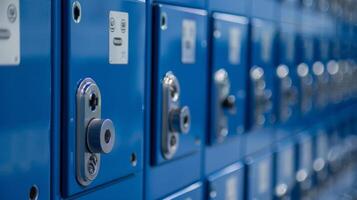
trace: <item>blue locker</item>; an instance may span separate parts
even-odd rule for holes
[[[44,0],[35,1],[3,0],[0,3],[0,89],[2,93],[2,114],[0,118],[0,144],[1,148],[0,159],[0,199],[28,199],[35,198],[50,199],[51,143],[51,99],[52,91],[51,78],[52,74],[51,37],[51,11],[52,1]]]
[[[250,200],[259,199],[264,200],[268,200],[273,199],[273,174],[272,176],[273,168],[273,157],[271,152],[266,151],[264,152],[260,152],[246,159],[246,180],[245,199]]]
[[[204,9],[206,5],[206,1],[204,0],[153,0],[154,3],[159,3],[175,5],[180,6],[195,8]]]
[[[207,0],[207,6],[210,11],[217,12],[221,12],[229,14],[249,16],[251,11],[251,1],[249,0],[238,0],[240,1],[232,0]]]
[[[276,115],[275,110],[277,93],[275,85],[276,77],[275,72],[276,68],[277,44],[277,39],[278,29],[276,21],[278,17],[276,1],[256,0],[252,2],[252,16],[250,28],[250,39],[249,72],[248,113],[247,111],[249,133],[246,134],[246,147],[245,154],[249,155],[250,154],[259,151],[264,148],[268,149],[274,140],[274,131],[272,128],[276,121]]]
[[[210,75],[210,103],[208,109],[210,110],[209,129],[207,139],[208,145],[205,152],[205,159],[206,173],[210,173],[224,166],[234,162],[242,157],[243,133],[245,129],[246,93],[246,80],[247,64],[245,59],[247,55],[248,19],[244,17],[214,12],[212,15],[212,33]],[[226,153],[224,152],[233,152],[225,156],[218,156]]]
[[[294,194],[294,198],[307,198],[311,197],[312,193],[312,189],[314,184],[313,173],[313,162],[315,158],[314,153],[313,145],[314,143],[314,139],[310,129],[300,132],[298,136],[297,135],[296,156],[297,160],[296,165],[296,179],[297,183],[296,188],[296,193]]]
[[[314,62],[314,32],[313,23],[316,22],[315,16],[313,15],[312,11],[308,9],[305,9],[298,13],[301,18],[301,24],[300,29],[298,35],[298,52],[300,52],[297,57],[297,73],[299,77],[299,97],[300,111],[302,116],[306,118],[306,117],[311,116],[313,109],[313,94],[314,90],[313,85],[314,87],[312,72],[312,66]]]
[[[96,189],[95,191],[81,195],[82,196],[75,197],[76,200],[96,200],[100,199],[102,200],[123,199],[133,199],[138,200],[143,199],[143,194],[139,188],[138,187],[138,183],[142,183],[142,173],[138,173],[138,174],[134,176],[130,176],[125,178],[121,181],[116,181],[112,184],[108,186]]]
[[[227,199],[232,200],[244,200],[244,192],[245,188],[244,181],[244,170],[243,165],[239,163],[235,163],[225,168],[220,171],[215,173],[208,177],[208,186],[207,195],[206,199],[223,200]]]
[[[275,148],[274,159],[274,165],[273,169],[274,173],[274,182],[273,186],[274,196],[275,199],[287,199],[292,198],[294,188],[296,183],[295,174],[296,173],[295,169],[296,163],[295,142],[294,137],[290,137],[290,138],[283,140],[277,144]]]
[[[276,121],[276,116],[274,109],[276,98],[275,77],[276,59],[277,26],[274,21],[268,19],[260,18],[258,14],[251,22],[251,66],[249,74],[251,81],[251,108],[254,112],[250,112],[250,126],[254,128],[259,127],[273,125]],[[266,13],[274,12],[274,6],[271,11],[269,8]],[[253,16],[260,13],[254,13],[255,10],[253,6]],[[262,5],[257,8],[261,8],[265,5]],[[274,18],[274,15],[270,17]]]
[[[152,107],[151,122],[150,142],[147,147],[148,157],[146,172],[146,198],[151,199],[161,198],[200,179],[202,159],[202,146],[205,140],[206,129],[207,87],[207,32],[207,13],[203,10],[160,4],[156,4],[153,11],[153,48],[152,81],[153,87],[151,102]]]
[[[168,197],[163,198],[163,200],[176,200],[199,199],[203,199],[203,192],[202,183],[198,182],[199,183],[195,183],[177,192],[168,196]]]
[[[296,123],[299,118],[298,89],[299,86],[298,81],[298,77],[296,69],[297,60],[296,59],[298,53],[297,48],[298,15],[298,3],[286,1],[281,4],[279,8],[280,14],[279,21],[280,19],[279,30],[279,37],[278,42],[279,52],[276,71],[277,81],[277,94],[278,98],[277,103],[277,120],[281,125],[286,126],[292,125]]]
[[[145,60],[145,49],[141,47],[145,42],[145,2],[141,1],[125,0],[121,1],[108,1],[104,3],[100,1],[65,1],[63,10],[69,15],[64,15],[63,46],[64,50],[63,73],[63,129],[62,148],[63,155],[62,164],[62,182],[63,195],[67,197],[89,189],[117,180],[122,180],[129,175],[136,176],[143,168],[144,94]],[[142,180],[134,178],[137,190],[131,192],[139,194],[142,190]]]
[[[319,183],[323,183],[328,177],[328,153],[330,149],[330,147],[329,136],[325,126],[326,126],[325,122],[323,122],[313,127],[313,131],[316,131],[314,144],[315,158],[313,164],[313,168],[316,174],[316,181]]]

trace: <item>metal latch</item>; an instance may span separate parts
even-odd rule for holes
[[[162,82],[163,95],[162,110],[162,151],[164,159],[171,159],[177,151],[179,144],[179,133],[186,134],[189,132],[191,124],[191,117],[190,110],[188,106],[180,106],[180,85],[178,80],[175,75],[171,72],[167,72]]]
[[[80,84],[77,90],[77,108],[76,147],[77,180],[81,185],[86,186],[90,184],[97,176],[100,170],[101,158],[101,154],[107,154],[111,152],[114,146],[115,140],[115,129],[113,123],[110,119],[102,119],[101,116],[102,102],[101,95],[98,85],[90,78],[85,78]]]
[[[235,96],[231,94],[231,85],[229,77],[227,71],[223,69],[220,69],[214,73],[214,81],[217,93],[215,99],[216,104],[215,108],[216,112],[216,117],[217,115],[216,122],[216,135],[218,139],[218,141],[222,142],[226,137],[228,134],[228,115],[235,114],[236,112],[236,98]]]

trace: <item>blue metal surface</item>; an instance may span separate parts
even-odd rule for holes
[[[244,197],[244,169],[242,163],[236,163],[229,166],[216,173],[213,174],[208,177],[208,187],[205,199],[209,199],[222,200],[229,199],[242,200]]]
[[[296,183],[295,175],[296,173],[295,165],[296,167],[295,152],[295,142],[294,137],[290,137],[290,138],[280,141],[276,146],[274,156],[273,166],[274,182],[273,187],[275,196],[277,195],[276,192],[278,188],[282,186],[282,184],[286,186],[286,197],[290,197],[291,198],[292,193]]]
[[[64,82],[63,135],[63,142],[62,146],[63,156],[62,164],[63,170],[62,188],[65,196],[70,196],[83,191],[138,172],[143,169],[143,139],[144,113],[143,109],[144,103],[145,49],[140,47],[145,43],[145,2],[128,0],[129,1],[85,2],[81,2],[82,14],[80,23],[75,23],[70,15],[65,15],[64,22],[65,26],[64,33],[64,48],[68,50],[64,51],[63,78]],[[76,150],[75,146],[76,114],[76,92],[79,82],[88,76],[95,80],[101,90],[102,102],[102,116],[111,119],[116,126],[116,139],[114,148],[110,154],[102,156],[99,174],[95,181],[87,187],[83,187],[76,181],[76,165],[75,160]],[[109,11],[129,12],[129,64],[115,65],[109,65],[109,32]],[[72,13],[72,1],[67,1],[64,8],[67,13]],[[136,154],[137,161],[136,165],[132,165],[130,161],[132,154]],[[137,188],[141,188],[141,183],[137,182]]]
[[[0,118],[0,144],[1,148],[0,159],[0,199],[28,199],[31,186],[36,185],[39,190],[39,197],[42,199],[50,199],[51,170],[50,166],[51,122],[51,66],[52,62],[51,51],[51,1],[44,0],[40,0],[35,2],[29,1],[20,1],[20,7],[18,11],[20,23],[20,56],[20,64],[15,66],[0,66],[0,86],[1,94],[2,114]]]
[[[232,14],[236,14],[240,15],[247,16],[250,14],[251,8],[251,1],[249,0],[238,0],[240,1],[232,0],[207,0],[207,4],[208,10],[218,12],[222,12]]]
[[[248,157],[246,163],[246,180],[245,184],[247,187],[245,191],[245,199],[249,200],[260,199],[264,200],[268,200],[273,198],[273,191],[272,187],[273,181],[273,174],[272,176],[273,168],[273,157],[271,151],[263,151],[265,152],[260,152],[251,157]]]
[[[155,121],[153,121],[153,145],[152,149],[155,163],[158,164],[166,162],[162,155],[161,146],[162,107],[162,89],[161,82],[167,72],[172,71],[178,79],[180,83],[181,92],[180,97],[182,105],[186,105],[190,108],[192,121],[191,127],[189,133],[181,136],[180,147],[174,157],[175,158],[186,156],[195,152],[199,152],[201,148],[200,141],[202,141],[205,128],[205,111],[207,90],[205,89],[207,76],[206,60],[200,58],[207,56],[206,22],[206,12],[202,10],[193,9],[164,5],[161,4],[156,6],[154,12],[155,18],[153,30],[156,32],[154,43],[154,62],[153,66],[154,73],[153,77],[154,85],[154,93],[153,100],[154,104],[153,115]],[[181,37],[183,20],[193,20],[196,24],[196,37],[195,62],[186,64],[181,61],[181,45]],[[160,26],[160,17],[162,13],[166,13],[167,17],[167,29],[162,30]],[[195,103],[200,101],[200,104]]]
[[[243,149],[243,138],[242,134],[245,129],[245,113],[246,95],[247,65],[246,61],[241,58],[247,57],[248,19],[240,16],[230,15],[219,13],[213,13],[212,18],[212,28],[211,59],[211,90],[210,94],[211,100],[209,108],[212,108],[210,115],[209,125],[210,124],[207,138],[210,145],[206,147],[205,155],[205,173],[208,174],[224,166],[234,162],[241,158]],[[225,113],[228,119],[228,134],[223,142],[218,140],[217,136],[219,115],[218,114],[220,107],[220,102],[217,103],[218,89],[215,85],[214,78],[216,72],[221,69],[224,69],[228,74],[231,86],[230,89],[230,94],[234,95],[236,99],[235,106],[235,114]],[[238,31],[238,35],[233,35],[236,39],[239,50],[233,53],[238,54],[238,62],[234,62],[230,61],[230,48],[232,38],[232,31]],[[223,157],[221,155],[225,152],[231,152],[233,153]]]
[[[206,0],[153,0],[154,3],[158,3],[169,4],[174,5],[187,7],[194,8],[198,8],[202,9],[205,8],[206,4]]]
[[[198,182],[198,183],[193,184],[167,197],[163,198],[163,200],[179,200],[196,199],[203,199],[202,183]]]
[[[153,106],[152,111],[151,123],[152,127],[149,133],[151,141],[146,150],[151,152],[149,159],[146,164],[146,198],[151,199],[161,198],[200,179],[201,167],[201,151],[204,140],[206,116],[207,75],[206,60],[201,58],[207,57],[207,36],[206,27],[207,13],[202,10],[159,4],[154,6],[153,36],[154,40],[153,45],[153,72],[152,76],[153,88],[151,101]],[[161,82],[163,78],[168,71],[172,71],[179,80],[181,89],[180,100],[182,105],[188,105],[191,111],[191,127],[189,133],[180,135],[180,141],[178,150],[171,160],[167,160],[163,157],[161,148],[162,98],[162,90]],[[195,62],[191,64],[185,64],[181,62],[181,38],[183,20],[193,20],[196,24],[196,37]],[[167,29],[161,29],[160,24],[160,17],[162,13],[166,13],[167,19]]]

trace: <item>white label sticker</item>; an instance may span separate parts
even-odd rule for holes
[[[181,59],[182,63],[185,63],[190,64],[195,63],[196,45],[196,22],[192,20],[188,20],[186,19],[182,21],[182,32],[181,49],[182,47],[181,55]]]
[[[268,62],[270,60],[272,48],[273,37],[273,33],[269,31],[265,31],[263,32],[262,33],[262,43],[261,52],[263,61]]]
[[[282,166],[283,177],[291,177],[293,173],[293,149],[291,148],[287,148],[289,149],[285,149],[285,151],[283,153],[283,162],[281,166]]]
[[[269,160],[264,160],[259,163],[258,178],[259,181],[258,186],[259,192],[260,194],[264,193],[268,190],[269,186],[270,175],[269,168]]]
[[[324,158],[324,160],[327,156],[328,146],[328,139],[326,133],[323,131],[321,131],[318,136],[318,140],[317,155],[320,158]]]
[[[20,62],[20,7],[19,0],[0,0],[0,65],[18,65]]]
[[[129,46],[128,44],[129,40],[129,18],[128,13],[124,12],[112,11],[110,11],[109,18],[109,63],[112,64],[128,64],[128,58],[129,54],[128,50]]]
[[[238,191],[238,182],[237,177],[233,176],[232,176],[228,178],[226,182],[226,190],[225,195],[226,193],[225,197],[226,196],[225,200],[237,200],[238,198],[237,189]]]
[[[312,165],[312,144],[311,139],[305,139],[304,143],[303,141],[302,150],[302,163],[303,167],[307,169],[311,169]]]
[[[241,30],[238,28],[231,28],[229,31],[229,60],[231,64],[238,64],[240,63],[241,49]]]

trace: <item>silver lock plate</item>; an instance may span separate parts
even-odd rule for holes
[[[20,62],[20,5],[19,0],[1,0],[0,3],[0,65],[18,65]]]
[[[216,136],[219,142],[221,142],[225,139],[228,134],[229,129],[228,124],[228,118],[226,115],[225,109],[222,104],[228,97],[230,92],[230,81],[228,75],[228,74],[225,69],[220,69],[214,73],[214,80],[217,93],[215,99],[216,104],[215,108],[216,120]]]
[[[162,118],[162,152],[165,159],[171,159],[176,152],[179,144],[179,137],[178,132],[170,130],[170,113],[171,111],[179,109],[180,90],[180,86],[178,81],[176,77],[171,73],[173,72],[168,72],[164,78],[162,84],[163,93]]]
[[[87,146],[87,128],[91,120],[96,118],[99,119],[101,118],[101,94],[99,89],[95,82],[89,78],[85,78],[81,83],[78,88],[77,93],[77,117],[76,138],[77,136],[76,145],[76,157],[77,179],[80,184],[84,186],[88,185],[95,179],[98,174],[100,167],[100,161],[101,157],[100,153],[91,153]]]

